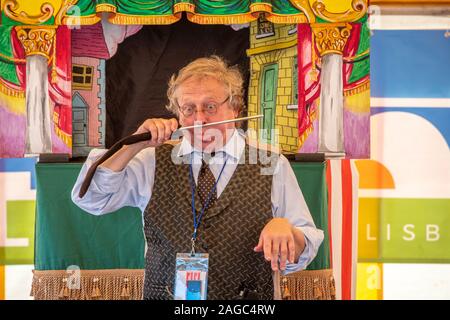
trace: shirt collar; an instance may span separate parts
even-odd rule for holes
[[[222,152],[235,159],[235,160],[239,160],[245,147],[245,138],[244,134],[237,129],[235,129],[232,135],[225,145],[215,151],[216,154]],[[190,142],[187,138],[183,137],[177,155],[180,157],[190,154],[194,152],[201,153],[201,151],[196,149],[192,146]]]

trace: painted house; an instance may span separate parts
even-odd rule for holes
[[[248,115],[264,114],[264,118],[260,120],[253,120],[249,122],[249,129],[256,129],[258,139],[270,144],[279,145],[281,151],[285,153],[297,152],[298,148],[297,103],[298,94],[297,83],[297,24],[274,24],[267,20],[262,14],[258,19],[250,24],[250,48],[246,51],[250,59],[251,72],[249,86],[248,109]]]
[[[104,147],[105,143],[105,87],[106,83],[105,60],[110,57],[103,34],[102,25],[99,23],[91,26],[84,26],[79,30],[74,30],[72,38],[72,109],[73,117],[72,121],[73,131],[73,156],[86,156],[93,147]]]

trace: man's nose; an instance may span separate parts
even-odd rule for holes
[[[194,116],[194,120],[196,123],[200,123],[203,124],[207,122],[207,117],[205,113],[203,112],[202,108],[197,108],[195,113]]]

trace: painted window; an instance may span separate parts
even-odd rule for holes
[[[72,87],[73,89],[84,90],[92,90],[93,75],[93,68],[92,66],[84,65],[73,64],[72,69]]]
[[[257,21],[257,32],[256,39],[272,36],[276,35],[275,34],[274,24],[266,19],[265,15],[261,12]]]

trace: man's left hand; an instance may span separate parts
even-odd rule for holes
[[[273,218],[270,222],[266,224],[260,235],[258,244],[253,250],[257,252],[264,252],[264,256],[267,261],[271,261],[271,266],[273,271],[278,271],[278,260],[280,261],[280,270],[285,270],[287,259],[290,263],[294,263],[296,251],[295,244],[293,227],[286,218]]]

